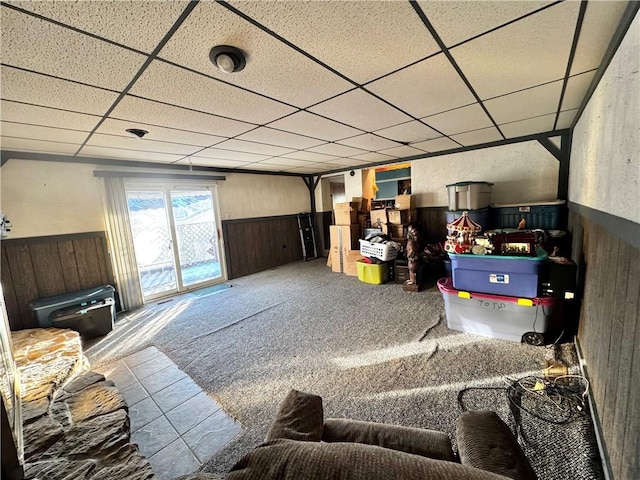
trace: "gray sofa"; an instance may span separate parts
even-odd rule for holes
[[[457,429],[458,456],[454,454],[449,437],[438,431],[343,419],[323,419],[322,398],[312,394],[292,390],[283,401],[265,442],[240,459],[227,475],[228,480],[260,479],[307,480],[346,479],[363,480],[392,479],[405,480],[420,479],[459,480],[496,480],[508,478],[520,480],[536,479],[535,473],[508,427],[493,411],[465,412],[458,418]]]

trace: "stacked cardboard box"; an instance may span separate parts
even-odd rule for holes
[[[395,208],[387,210],[389,226],[388,228],[389,234],[394,240],[401,242],[401,240],[406,240],[407,229],[409,224],[417,220],[415,205],[415,197],[412,195],[397,195],[395,199]]]
[[[333,272],[343,273],[353,276],[357,276],[357,268],[356,261],[363,258],[360,254],[359,246],[360,233],[363,227],[361,223],[362,216],[366,221],[366,213],[362,210],[368,210],[369,201],[366,198],[354,197],[351,202],[339,203],[334,206],[334,211],[335,225],[330,226],[330,248],[328,264],[331,266]]]

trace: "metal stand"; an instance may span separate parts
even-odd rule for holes
[[[300,213],[297,217],[301,241],[304,262],[310,260],[317,258],[317,249],[314,231],[311,219],[311,214],[307,213]]]

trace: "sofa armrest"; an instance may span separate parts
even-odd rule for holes
[[[266,442],[278,439],[286,439],[304,441],[313,441],[318,442],[321,440],[323,428],[323,407],[321,397],[313,394],[292,389],[281,403],[277,414],[266,437]]]
[[[458,419],[456,435],[460,462],[465,465],[485,470],[517,480],[533,480],[537,478],[535,473],[515,438],[508,427],[494,411],[469,411],[461,414]]]
[[[322,440],[326,442],[336,442],[359,443],[378,446],[434,459],[456,461],[449,437],[444,433],[437,431],[379,423],[342,419],[325,419]]]

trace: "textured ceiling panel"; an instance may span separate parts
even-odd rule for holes
[[[289,158],[279,157],[275,157],[267,160],[262,161],[258,164],[263,165],[278,166],[293,167],[308,166],[312,162],[302,160]]]
[[[432,116],[423,118],[424,121],[446,135],[454,134],[492,126],[493,124],[488,116],[478,103],[467,106]]]
[[[121,44],[149,53],[154,49],[188,4],[187,0],[157,1],[123,0],[102,0],[98,1],[76,0],[68,1],[13,1],[9,3],[24,9],[91,33]]]
[[[143,123],[111,119],[106,119],[95,132],[105,134],[118,135],[123,136],[128,134],[125,129],[134,128],[140,128],[149,132],[143,139],[150,140],[208,147],[223,141],[223,137],[209,135],[182,130],[171,129],[154,125],[148,125]]]
[[[580,3],[571,1],[562,3],[451,50],[453,56],[480,97],[484,99],[500,95],[564,77]]]
[[[183,165],[187,165],[191,164],[195,166],[217,167],[226,168],[248,167],[252,163],[242,161],[213,158],[197,156],[188,157],[192,160],[190,164],[189,159],[183,159],[176,163]]]
[[[308,161],[306,162],[327,162],[336,158],[335,156],[313,152],[305,151],[297,151],[292,153],[281,156],[284,158],[287,158]]]
[[[311,148],[308,150],[315,152],[342,157],[353,157],[360,154],[365,153],[365,151],[361,149],[335,143],[328,143],[322,145]]]
[[[381,150],[381,153],[400,158],[424,154],[425,152],[421,150],[414,148],[410,146],[402,146],[389,149]]]
[[[201,75],[158,61],[154,61],[130,90],[132,94],[172,104],[243,121],[262,124],[269,122],[293,112],[293,108]]]
[[[216,145],[216,147],[225,150],[236,150],[240,152],[255,153],[265,155],[275,155],[273,156],[281,155],[293,152],[293,149],[259,143],[250,142],[236,139],[228,140]]]
[[[574,110],[569,110],[561,112],[558,118],[557,129],[562,129],[571,127],[573,121],[577,113],[578,109],[572,109]]]
[[[178,160],[184,156],[180,155],[177,155],[165,153],[149,152],[136,150],[113,148],[106,147],[85,145],[79,153],[79,156],[90,156],[112,158],[126,160],[163,163],[170,163]]]
[[[451,138],[465,146],[468,146],[501,140],[503,138],[495,127],[488,128],[464,133],[453,136]]]
[[[270,127],[317,138],[327,141],[333,141],[357,135],[363,131],[361,131],[305,111],[301,111],[276,121],[269,124]]]
[[[0,126],[0,131],[3,136],[59,142],[71,143],[80,145],[88,136],[87,132],[57,128],[38,126],[27,125],[8,122],[3,121]]]
[[[214,147],[205,149],[197,153],[197,157],[202,157],[237,161],[244,162],[258,162],[270,157],[266,155],[261,155],[243,152],[239,152],[219,149]]]
[[[230,2],[239,9],[291,42],[351,79],[362,84],[434,53],[440,50],[408,2],[388,1],[332,1],[268,2],[236,2]]]
[[[1,31],[2,63],[56,76],[63,78],[111,89],[123,89],[145,61],[147,57],[53,24],[7,8],[2,8],[2,27]]]
[[[461,145],[446,137],[439,138],[418,143],[413,145],[415,147],[428,152],[434,152],[451,149],[460,148]]]
[[[146,152],[153,152],[177,154],[182,156],[194,153],[202,148],[197,146],[156,141],[146,138],[136,138],[132,136],[123,136],[100,134],[95,134],[87,141],[87,145],[93,146],[145,151]]]
[[[67,143],[39,140],[19,138],[16,138],[5,136],[0,137],[0,142],[3,150],[12,150],[32,152],[47,152],[61,154],[66,154],[70,155],[75,153],[78,149],[80,145],[78,144]]]
[[[322,144],[323,141],[307,137],[265,127],[260,127],[238,137],[239,139],[272,145],[295,149],[303,149],[317,145]]]
[[[552,3],[548,1],[503,1],[499,2],[477,1],[429,1],[419,0],[418,3],[447,47],[451,46],[492,29]]]
[[[367,162],[353,158],[340,158],[328,162],[324,162],[332,165],[349,166],[356,167],[361,166],[367,163]]]
[[[372,131],[388,127],[409,121],[411,118],[394,108],[381,101],[361,90],[355,90],[322,103],[309,109],[311,111],[327,117],[333,118],[354,127],[367,131]]]
[[[215,2],[201,2],[160,53],[160,57],[279,100],[300,107],[305,107],[350,89],[353,85],[331,72],[222,6]],[[247,63],[243,71],[238,74],[226,74],[215,67],[209,60],[209,52],[215,45],[231,45],[245,51]],[[299,88],[300,84],[304,84],[307,88]]]
[[[365,150],[374,151],[386,149],[400,146],[399,142],[395,142],[379,136],[371,134],[365,134],[342,140],[338,143],[358,148]]]
[[[447,58],[443,53],[372,83],[367,85],[368,89],[412,115],[416,117],[422,117],[472,103],[475,99]]]
[[[146,123],[171,128],[171,127],[200,133],[223,136],[234,136],[256,127],[246,123],[188,110],[130,96],[127,96],[121,100],[112,113],[110,117],[116,119],[133,122],[131,127],[136,127],[135,122]]]
[[[624,1],[592,1],[588,2],[586,11],[582,27],[571,70],[571,74],[581,73],[598,67],[609,43],[602,40],[611,38],[616,29],[627,6],[628,2]]]
[[[363,161],[368,162],[381,162],[394,159],[393,157],[379,153],[375,152],[368,152],[363,154],[358,155],[354,155],[352,158]]]
[[[525,119],[537,116],[556,112],[558,108],[563,81],[558,81],[549,84],[500,97],[484,102],[486,107],[498,124],[506,123]]]
[[[533,133],[546,132],[552,130],[555,119],[555,114],[550,114],[529,119],[500,125],[501,130],[507,138],[513,138],[527,135]]]
[[[376,131],[376,134],[397,142],[408,142],[413,143],[439,137],[442,135],[418,121],[411,121],[396,126]]]
[[[595,72],[589,72],[581,74],[568,78],[567,87],[563,98],[562,109],[567,110],[579,107],[595,75]]]
[[[0,118],[4,120],[22,123],[49,126],[56,126],[62,128],[76,129],[90,132],[100,119],[101,117],[84,114],[63,111],[55,109],[6,101],[2,101],[0,107]]]
[[[14,100],[38,105],[71,110],[83,113],[98,114],[103,115],[116,99],[117,93],[86,86],[63,80],[51,78],[43,75],[32,74],[8,67],[2,66],[0,75],[2,80],[0,84],[1,95],[3,99]]]

